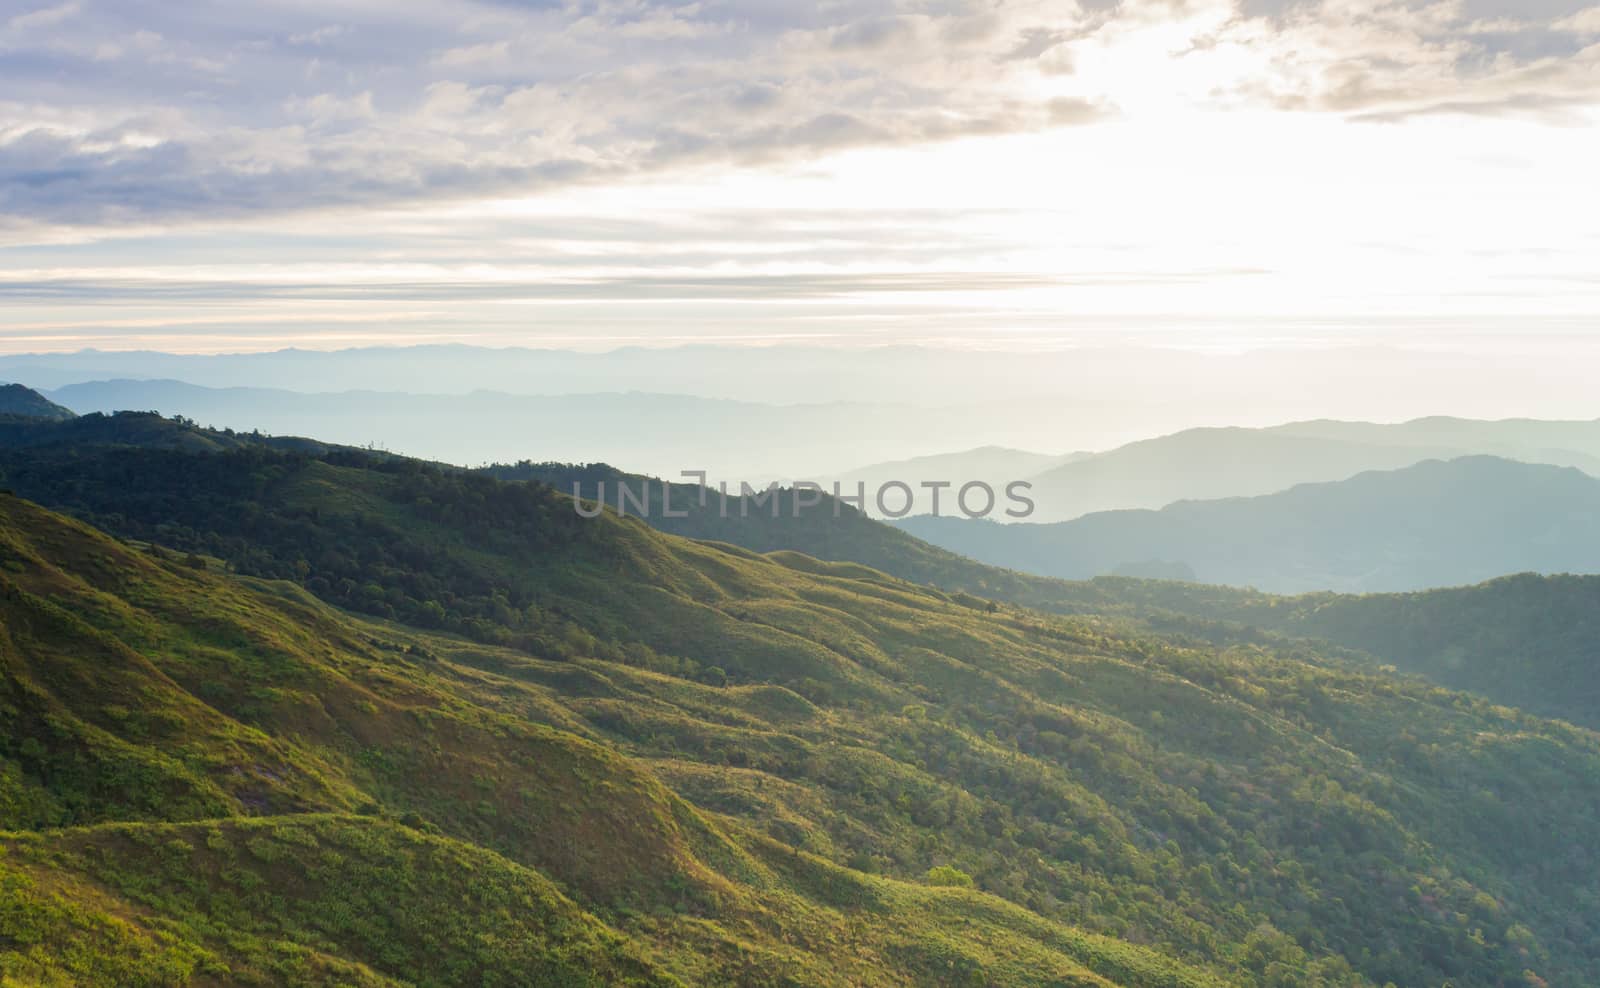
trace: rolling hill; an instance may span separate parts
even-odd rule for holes
[[[51,421],[60,421],[71,419],[76,414],[69,409],[51,402],[39,393],[20,384],[0,384],[0,416]]]
[[[860,736],[830,736],[829,717],[797,694],[772,685],[714,686],[572,651],[539,658],[342,616],[290,585],[236,580],[155,548],[130,548],[13,498],[0,498],[6,684],[0,972],[33,982],[85,984],[776,984],[1033,983],[1040,974],[1064,985],[1221,985],[1221,979],[1141,948],[1053,921],[962,881],[877,875],[871,852],[914,853],[910,834],[875,835],[905,824],[866,787],[874,776],[937,800],[941,787],[928,775],[877,761]],[[759,599],[735,557],[631,531],[615,549],[674,556],[694,590],[734,590],[751,607]],[[653,583],[660,610],[707,628],[735,619]],[[751,624],[746,648],[825,653],[774,626]],[[849,593],[851,586],[766,564],[779,581]],[[844,868],[835,839],[861,842],[864,871]],[[888,680],[842,669],[838,681],[897,691]],[[673,634],[660,622],[645,635],[659,642]]]
[[[1051,617],[949,596],[859,566],[675,538],[610,514],[585,520],[553,489],[339,451],[318,455],[249,448],[209,453],[123,448],[71,473],[70,507],[141,541],[122,543],[14,498],[0,498],[0,586],[8,690],[0,970],[26,980],[125,985],[125,971],[160,972],[166,982],[511,984],[536,961],[544,983],[709,984],[1484,985],[1592,983],[1600,974],[1592,849],[1600,845],[1600,736],[1410,680],[1321,661],[1303,645],[1204,646],[1093,618]],[[335,611],[313,592],[365,614]]]
[[[1222,643],[1259,640],[1260,633],[1316,639],[1372,654],[1368,666],[1383,663],[1520,708],[1600,727],[1600,702],[1592,702],[1593,652],[1585,639],[1584,597],[1556,578],[1547,589],[1526,590],[1530,575],[1475,588],[1406,595],[1315,594],[1295,600],[1225,587],[1099,578],[1086,582],[1061,580],[992,567],[931,545],[841,504],[836,517],[829,499],[795,513],[792,491],[760,504],[731,496],[725,513],[714,494],[701,504],[696,486],[672,484],[668,514],[660,482],[607,467],[525,463],[485,468],[480,472],[501,479],[539,482],[593,499],[604,481],[606,503],[616,504],[618,484],[649,495],[649,525],[674,535],[735,544],[762,553],[792,550],[825,560],[860,564],[915,584],[934,586],[979,608],[995,600],[1068,615],[1111,614],[1171,633]],[[253,447],[375,460],[379,455],[300,439],[216,432],[151,415],[86,416],[71,423],[0,426],[0,481],[93,518],[171,540],[173,528],[159,529],[132,507],[178,499],[193,485],[217,482],[195,470],[210,461],[177,458],[173,485],[140,468],[140,451],[242,451]],[[236,561],[288,579],[298,575],[290,566],[264,567],[261,554],[245,554],[238,540],[201,545],[210,551],[239,553]],[[342,577],[317,585],[324,596],[348,606],[364,606],[362,594]],[[1462,609],[1449,602],[1481,593],[1487,598],[1481,607]],[[1476,619],[1495,614],[1493,625]],[[425,620],[417,610],[408,619]]]
[[[917,583],[1059,613],[1114,615],[1169,634],[1191,635],[1223,645],[1262,640],[1258,633],[1319,640],[1369,657],[1340,653],[1341,659],[1373,666],[1386,663],[1449,687],[1471,691],[1512,706],[1600,729],[1600,697],[1594,691],[1600,659],[1591,630],[1600,577],[1515,575],[1477,585],[1403,594],[1312,594],[1291,598],[1224,586],[1107,577],[1078,582],[1037,576],[980,564],[861,516],[846,504],[835,517],[828,502],[795,514],[790,492],[779,494],[779,516],[732,498],[725,518],[714,497],[703,507],[693,486],[672,484],[671,506],[685,517],[670,517],[663,509],[659,483],[600,465],[523,464],[486,469],[506,479],[533,479],[594,499],[604,479],[607,503],[616,503],[618,483],[654,494],[648,523],[673,534],[732,542],[764,553],[791,548],[823,559],[860,563]]]
[[[792,550],[825,560],[860,564],[917,584],[933,586],[976,608],[997,600],[1067,615],[1103,614],[1220,644],[1259,642],[1261,634],[1314,638],[1371,654],[1370,659],[1340,655],[1373,667],[1382,663],[1534,712],[1600,728],[1600,698],[1593,697],[1595,653],[1585,634],[1588,578],[1507,577],[1487,585],[1414,594],[1357,596],[1323,593],[1293,599],[1226,587],[1107,578],[1073,582],[992,567],[931,545],[841,504],[836,517],[829,499],[796,513],[790,490],[762,504],[731,496],[725,514],[714,494],[702,504],[693,485],[670,484],[672,515],[665,510],[661,482],[604,466],[523,463],[485,468],[479,472],[505,480],[533,481],[595,499],[604,481],[606,503],[616,504],[618,483],[649,496],[648,524],[669,534],[735,544],[762,553]],[[0,426],[0,483],[9,471],[26,493],[118,525],[173,539],[173,528],[160,529],[125,508],[179,498],[190,484],[216,482],[193,470],[209,461],[180,459],[176,485],[163,485],[160,474],[140,471],[141,450],[236,451],[255,447],[377,460],[376,454],[291,438],[219,433],[151,415],[86,416],[71,423]],[[183,537],[216,552],[238,552],[237,564],[263,566],[261,554],[245,554],[243,541],[201,543],[192,531]],[[341,579],[317,585],[325,597],[348,606],[364,606],[363,597]],[[298,569],[265,567],[262,571],[294,579]]]

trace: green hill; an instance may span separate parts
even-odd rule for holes
[[[60,419],[20,416],[0,417],[0,451],[27,451],[25,458],[78,455],[86,451],[113,448],[159,449],[192,452],[214,452],[244,448],[259,448],[320,454],[336,451],[355,451],[355,447],[341,446],[300,437],[278,436],[204,428],[183,417],[165,417],[155,412],[121,411],[109,415],[97,412]],[[367,451],[372,456],[383,455]]]
[[[117,542],[11,497],[0,502],[0,597],[6,677],[0,970],[23,982],[129,984],[128,971],[165,972],[148,983],[514,983],[533,957],[550,966],[534,983],[620,982],[705,984],[1466,985],[1584,984],[1600,980],[1594,850],[1600,843],[1600,736],[1407,680],[1315,663],[1308,647],[1186,645],[1105,621],[991,608],[851,565],[686,541],[610,515],[585,521],[553,490],[348,453],[318,456],[248,448],[209,454],[123,448],[47,470],[49,457],[7,459],[8,483],[46,485],[65,504],[125,534],[182,550]],[[425,631],[388,622],[388,614],[439,626]],[[367,613],[336,612],[307,590]]]
[[[727,542],[761,553],[789,550],[831,561],[855,563],[916,583],[1042,609],[1076,611],[1083,605],[1098,605],[1100,594],[1083,585],[987,565],[935,546],[868,516],[852,504],[823,493],[797,495],[793,488],[782,488],[768,498],[763,492],[747,497],[732,488],[726,498],[714,490],[629,473],[606,464],[522,463],[485,467],[474,472],[505,480],[528,481],[549,485],[561,493],[616,506],[620,499],[632,511],[634,502],[618,492],[620,486],[649,504],[646,512],[633,511],[658,530],[687,538]]]
[[[983,977],[1019,986],[1042,974],[1069,985],[1220,985],[1172,960],[1031,913],[999,896],[851,872],[820,854],[828,839],[776,841],[756,807],[696,806],[676,789],[720,805],[737,793],[799,807],[781,816],[792,828],[821,829],[833,821],[817,804],[833,800],[813,756],[840,770],[869,755],[843,735],[824,747],[806,726],[824,714],[799,696],[775,687],[717,688],[572,656],[550,661],[346,618],[286,584],[242,582],[156,551],[132,549],[10,497],[0,501],[6,716],[0,898],[0,972],[34,984],[302,984],[888,984]],[[742,741],[761,757],[796,759],[783,778],[771,766],[731,768],[724,754]],[[632,739],[633,731],[652,722],[677,735]],[[683,545],[687,560],[721,553]],[[782,632],[751,630],[779,646]]]
[[[20,384],[0,384],[0,417],[11,417],[52,422],[70,420],[76,415],[71,410],[48,400],[37,392]]]
[[[1093,586],[1109,601],[1105,608],[1175,632],[1185,626],[1176,615],[1325,641],[1370,654],[1379,660],[1450,687],[1479,693],[1506,705],[1600,729],[1600,576],[1517,574],[1473,586],[1402,594],[1347,595],[1324,593],[1285,598],[1235,588],[1113,579],[1094,580]],[[1192,631],[1211,635],[1227,629],[1190,627]]]
[[[1255,629],[1293,637],[1312,638],[1357,651],[1449,687],[1475,692],[1501,703],[1600,729],[1600,635],[1594,627],[1600,608],[1600,577],[1519,575],[1494,580],[1482,585],[1399,594],[1313,594],[1290,598],[1225,586],[1102,577],[1079,583],[984,565],[864,517],[846,504],[835,517],[831,500],[794,516],[792,491],[779,494],[779,513],[732,498],[725,518],[715,497],[702,506],[696,487],[672,485],[671,506],[685,517],[669,517],[663,509],[659,482],[607,467],[525,463],[488,469],[494,476],[539,480],[594,499],[603,480],[607,503],[616,503],[618,482],[637,492],[649,481],[653,498],[648,521],[659,529],[694,538],[727,540],[763,552],[792,548],[825,559],[864,564],[911,581],[1059,613],[1117,615],[1169,634],[1191,635],[1221,643],[1260,641]],[[1582,477],[1535,466],[1524,469],[1582,484]],[[1460,468],[1500,467],[1496,461],[1467,461]],[[1362,655],[1340,655],[1343,659],[1376,664]]]
[[[507,519],[503,506],[534,502],[553,523],[542,533],[511,534],[513,552],[531,552],[575,513],[559,492],[576,489],[593,498],[604,480],[607,502],[615,504],[618,481],[642,492],[647,479],[603,465],[518,464],[479,473],[555,486],[516,496],[518,485],[487,484],[481,476],[306,440],[218,432],[149,414],[87,415],[71,423],[0,426],[0,483],[128,535],[225,558],[245,573],[300,581],[341,606],[507,644],[582,638],[581,629],[568,631],[566,609],[536,608],[533,590],[511,592],[517,575],[486,578],[481,558],[442,558],[435,540],[420,540],[383,500],[353,501],[354,492],[379,484],[422,511]],[[836,517],[830,500],[795,514],[792,490],[759,504],[731,496],[725,517],[715,494],[701,504],[697,487],[671,484],[673,517],[663,510],[660,482],[650,481],[649,525],[676,535],[733,543],[761,553],[794,550],[822,559],[859,564],[919,585],[932,585],[977,608],[996,600],[1065,614],[1113,614],[1162,631],[1225,644],[1260,641],[1257,629],[1362,650],[1403,670],[1541,714],[1600,728],[1589,593],[1600,578],[1518,578],[1467,589],[1396,595],[1279,597],[1233,588],[1106,578],[1072,583],[987,566],[932,546],[841,504]],[[495,531],[468,526],[465,536],[494,546]],[[469,487],[471,509],[444,506]],[[389,583],[369,580],[368,566],[381,566]],[[512,604],[522,617],[514,628],[502,621]],[[350,502],[341,510],[322,512],[328,500]],[[184,454],[207,450],[226,454],[222,459]],[[288,473],[322,480],[287,483]]]

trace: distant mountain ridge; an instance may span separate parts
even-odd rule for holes
[[[977,445],[986,427],[967,410],[853,402],[782,405],[650,391],[525,394],[483,390],[460,394],[347,391],[309,393],[261,387],[209,388],[174,380],[123,379],[70,385],[51,392],[52,399],[77,411],[155,410],[220,428],[315,436],[328,441],[357,446],[373,445],[414,456],[466,465],[531,458],[576,462],[607,460],[655,474],[676,476],[682,471],[706,470],[719,477],[764,484],[777,479],[804,479],[841,460],[871,462],[891,450],[937,450],[942,442]]]
[[[1092,514],[1066,523],[1005,525],[959,518],[911,518],[893,524],[921,539],[990,565],[1068,579],[1085,579],[1133,566],[1182,564],[1192,569],[1196,580],[1287,593],[1326,590],[1350,592],[1393,591],[1464,585],[1515,572],[1600,572],[1600,480],[1574,469],[1478,456],[1422,463],[1399,470],[1366,472],[1345,481],[1301,485],[1270,496],[1179,502],[1158,511],[1117,511]]]
[[[1322,421],[1294,423],[1268,428],[1214,428],[1194,429],[1133,443],[1059,466],[1029,478],[1040,508],[1032,522],[1064,521],[1101,511],[1163,507],[1181,501],[1271,494],[1305,483],[1345,480],[1365,471],[1401,469],[1426,460],[1485,455],[1578,468],[1600,476],[1600,422],[1480,421],[1438,418],[1392,424]]]
[[[1068,520],[1094,511],[1163,507],[1176,501],[1268,494],[1302,483],[1346,479],[1362,471],[1398,469],[1421,461],[1484,454],[1600,471],[1600,422],[1476,421],[1429,418],[1395,425],[1314,421],[1263,428],[1194,429],[1139,441],[1092,455],[1070,454],[1053,463],[1049,455],[979,445],[997,422],[1025,419],[1034,438],[1045,439],[1058,427],[1046,407],[994,405],[982,420],[963,407],[930,408],[856,403],[776,405],[655,392],[534,395],[481,391],[465,394],[410,394],[374,391],[306,393],[270,388],[207,388],[179,381],[117,380],[71,385],[50,393],[51,399],[76,411],[156,410],[220,427],[316,437],[352,446],[374,445],[413,456],[465,465],[523,460],[621,463],[631,469],[676,478],[682,471],[705,470],[717,478],[765,484],[773,480],[862,481],[872,488],[892,479],[919,489],[923,480],[984,481],[999,489],[1015,479],[1031,482],[1035,522]],[[890,449],[929,453],[839,474],[840,462],[870,462]],[[932,507],[926,491],[912,512]],[[966,445],[961,454],[931,452]]]
[[[1059,466],[1094,457],[1094,453],[1047,454],[996,446],[986,446],[958,452],[918,457],[869,465],[839,475],[809,478],[829,489],[838,483],[841,494],[852,495],[864,486],[868,494],[865,512],[875,518],[883,515],[876,503],[875,492],[890,484],[904,485],[912,490],[909,502],[899,489],[886,502],[892,512],[901,513],[903,504],[909,514],[930,513],[934,506],[934,490],[922,485],[942,483],[949,486],[938,489],[938,507],[943,514],[957,511],[956,499],[961,488],[968,483],[982,482],[1002,496],[1008,484],[1027,480]],[[974,492],[974,505],[981,503],[981,494]]]

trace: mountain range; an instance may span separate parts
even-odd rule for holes
[[[1004,525],[960,518],[911,517],[895,524],[916,537],[981,562],[1047,576],[1076,579],[1120,572],[1140,576],[1153,567],[1181,570],[1187,579],[1287,593],[1322,590],[1354,592],[1395,591],[1468,584],[1516,572],[1573,573],[1600,572],[1600,480],[1578,470],[1480,456],[1428,462],[1398,470],[1367,472],[1341,482],[1302,485],[1262,497],[1179,502],[1157,511],[1108,511],[1061,523]]]
[[[1600,577],[1546,578],[1525,575],[1484,585],[1411,594],[1354,596],[1322,593],[1292,599],[1221,586],[1111,579],[1075,582],[989,566],[927,543],[828,498],[797,512],[793,490],[762,499],[730,497],[725,508],[717,495],[687,484],[669,485],[603,465],[522,464],[479,470],[497,479],[548,484],[561,493],[598,497],[615,506],[620,484],[647,503],[643,521],[668,534],[737,545],[760,553],[797,551],[821,560],[857,564],[916,584],[935,587],[972,607],[985,608],[995,601],[1067,615],[1114,615],[1171,633],[1194,633],[1216,643],[1257,641],[1258,632],[1322,639],[1340,648],[1371,653],[1364,666],[1386,665],[1550,716],[1600,728],[1600,706],[1590,695],[1598,656],[1583,634],[1585,597],[1566,588],[1592,586]],[[0,481],[33,497],[118,526],[136,523],[140,504],[160,507],[197,500],[184,486],[216,481],[179,471],[176,487],[139,468],[173,452],[243,454],[256,447],[299,454],[375,459],[377,454],[290,437],[221,433],[146,414],[91,415],[66,423],[0,423]],[[346,606],[361,606],[365,599],[341,578],[319,587],[325,596]],[[140,529],[170,541],[174,529]],[[266,570],[289,578],[298,575],[298,567]],[[211,461],[183,457],[173,461],[194,467]],[[1481,594],[1487,602],[1467,608],[1459,605]],[[223,497],[213,516],[226,517],[228,500]],[[210,546],[219,552],[242,543],[226,541]]]
[[[49,393],[49,398],[80,413],[155,410],[220,428],[306,435],[344,444],[380,447],[401,453],[465,465],[529,458],[578,461],[597,459],[628,463],[635,469],[676,478],[682,471],[705,470],[721,478],[764,486],[773,480],[818,477],[840,462],[870,462],[889,450],[939,450],[979,441],[986,426],[969,409],[852,402],[784,405],[646,392],[535,395],[482,391],[458,394],[357,391],[310,393],[268,388],[208,388],[177,381],[112,380],[67,386]],[[1022,403],[995,411],[1039,424],[1032,433],[1038,439],[1051,419],[1044,406]]]
[[[302,435],[466,465],[527,460],[624,463],[639,471],[677,479],[684,471],[704,471],[715,478],[762,487],[776,479],[840,484],[843,493],[865,486],[868,514],[881,514],[875,493],[891,482],[912,488],[911,514],[933,508],[925,481],[950,482],[940,508],[944,515],[959,515],[954,492],[968,482],[983,481],[1000,493],[1015,480],[1031,483],[1032,523],[1061,521],[1100,511],[1163,507],[1178,501],[1271,494],[1302,483],[1343,480],[1365,471],[1398,469],[1428,460],[1481,455],[1575,467],[1600,475],[1600,422],[1482,421],[1436,418],[1393,424],[1311,421],[1258,429],[1194,429],[1090,453],[1053,454],[981,445],[960,453],[938,453],[978,438],[997,416],[1030,421],[1029,438],[1045,440],[1070,416],[1046,402],[994,405],[979,419],[970,408],[838,403],[788,406],[654,393],[543,395],[479,392],[464,395],[379,392],[304,393],[262,388],[206,388],[181,382],[120,380],[72,385],[50,393],[49,399],[80,413],[154,409],[219,427]],[[928,449],[930,455],[839,471],[840,462],[868,462],[885,449]],[[896,513],[905,499],[900,488],[885,497]]]
[[[1003,503],[1007,485],[1036,477],[1063,465],[1092,458],[1096,455],[1085,451],[1058,455],[991,446],[961,451],[880,463],[813,480],[831,493],[836,484],[841,496],[852,497],[864,490],[863,511],[876,517],[883,516],[876,494],[892,485],[904,485],[885,495],[885,504],[896,514],[944,513],[958,512],[957,499],[963,486],[975,482],[987,485]],[[970,499],[973,511],[978,511],[984,495],[975,489]],[[935,490],[939,496],[935,505]]]
[[[570,984],[1292,986],[1585,984],[1600,978],[1593,849],[1600,846],[1600,740],[1594,733],[1377,669],[1303,641],[1248,637],[1208,618],[1169,634],[1118,616],[1056,616],[919,585],[860,565],[673,537],[611,511],[587,519],[555,488],[354,450],[278,449],[234,435],[206,452],[181,443],[50,443],[37,438],[5,455],[6,484],[109,529],[118,539],[13,496],[0,496],[0,656],[6,671],[0,965],[22,983]],[[1166,586],[1127,582],[1069,587],[1087,597]]]
[[[1030,522],[1064,521],[1099,511],[1165,507],[1176,502],[1274,494],[1299,484],[1344,480],[1367,471],[1400,469],[1428,460],[1480,455],[1575,467],[1600,477],[1600,422],[1476,421],[1432,417],[1398,424],[1316,421],[1258,429],[1196,429],[1142,441],[1060,465],[1029,478],[1039,510]]]
[[[833,340],[825,344],[634,346],[599,352],[541,348],[444,345],[359,347],[334,351],[289,349],[272,352],[207,354],[88,350],[71,353],[0,354],[0,376],[41,390],[114,379],[178,380],[212,388],[255,387],[316,393],[356,390],[459,395],[481,390],[527,395],[645,392],[781,405],[868,403],[926,408],[967,407],[984,422],[985,443],[1047,450],[1106,449],[1140,438],[1202,425],[1264,425],[1294,420],[1359,417],[1393,422],[1447,410],[1466,417],[1498,418],[1532,409],[1549,418],[1591,414],[1592,403],[1582,400],[1583,368],[1553,365],[1536,351],[1441,355],[1395,346],[1263,347],[1233,353],[1161,345],[1082,345],[1060,349],[959,349],[935,346],[850,346]],[[987,410],[1041,400],[1072,414],[1051,417],[1052,436],[1040,444],[1022,440],[1030,422]],[[1422,374],[1432,377],[1426,391],[1411,386]],[[921,450],[878,457],[898,460]],[[840,460],[834,471],[856,464]]]

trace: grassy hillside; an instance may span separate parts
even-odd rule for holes
[[[323,448],[310,441],[216,432],[158,416],[91,416],[63,425],[28,424],[0,437],[17,445],[0,451],[0,483],[131,535],[226,558],[245,572],[300,581],[340,605],[500,642],[527,644],[542,631],[545,640],[585,639],[580,628],[569,632],[560,613],[540,612],[531,591],[512,592],[513,577],[499,577],[505,599],[497,602],[476,558],[453,562],[404,531],[380,499],[364,517],[353,500],[344,511],[324,515],[309,493],[346,501],[354,490],[380,482],[431,511],[434,498],[451,499],[445,471],[360,451]],[[660,482],[650,481],[650,525],[673,534],[734,543],[761,553],[797,549],[817,558],[861,564],[914,583],[936,586],[976,608],[995,600],[1066,614],[1115,614],[1159,629],[1223,644],[1260,641],[1259,629],[1361,649],[1406,671],[1531,711],[1599,727],[1588,592],[1600,579],[1528,577],[1490,583],[1486,588],[1358,597],[1320,593],[1292,600],[1233,588],[1115,579],[1071,582],[990,567],[925,543],[841,504],[836,518],[831,500],[795,514],[791,491],[761,505],[730,497],[726,517],[715,495],[701,505],[697,487],[672,485],[672,518],[663,509]],[[480,472],[598,495],[601,480],[613,505],[619,481],[640,492],[647,479],[608,467],[524,463]],[[567,501],[539,490],[522,495],[559,523],[573,513]],[[329,473],[339,479],[326,483],[280,484],[284,471]],[[494,493],[495,504],[515,502],[515,493],[477,479],[451,481]],[[400,589],[372,584],[364,567],[381,564]],[[232,460],[182,456],[180,450],[226,451]],[[500,621],[514,604],[522,618],[513,631]],[[324,455],[282,457],[270,444]],[[532,551],[539,541],[531,536],[512,553]],[[449,592],[450,607],[424,607]],[[474,530],[466,534],[481,541],[493,533]],[[407,469],[427,476],[406,480]],[[490,511],[481,500],[471,511]]]
[[[861,563],[914,582],[1059,613],[1119,615],[1158,630],[1226,644],[1261,640],[1255,629],[1293,637],[1308,637],[1360,652],[1446,686],[1475,692],[1508,705],[1600,729],[1600,638],[1593,627],[1600,602],[1600,577],[1519,575],[1494,580],[1482,585],[1402,594],[1313,594],[1290,598],[1230,587],[1107,577],[1081,582],[1042,577],[982,564],[865,518],[846,504],[835,518],[830,500],[795,517],[791,493],[780,494],[778,518],[768,509],[732,498],[725,518],[715,497],[702,507],[695,487],[672,484],[671,506],[687,517],[669,518],[662,509],[659,482],[651,481],[650,525],[694,538],[727,540],[762,552],[795,548],[824,559]],[[608,503],[615,503],[618,482],[641,491],[646,480],[608,467],[526,463],[489,469],[494,476],[538,480],[594,498],[603,479]],[[1341,656],[1371,666],[1367,655]]]
[[[1593,848],[1600,846],[1600,737],[1408,681],[1310,665],[1269,645],[1220,651],[1141,635],[1092,619],[1053,618],[951,598],[853,565],[677,540],[612,516],[585,522],[550,490],[393,462],[244,452],[120,462],[124,528],[227,551],[239,569],[282,567],[298,585],[225,575],[216,559],[120,544],[12,498],[2,502],[7,742],[4,965],[20,979],[125,983],[116,972],[159,955],[196,984],[229,976],[317,981],[494,982],[529,956],[640,979],[705,984],[1513,985],[1591,983],[1600,977]],[[429,613],[477,640],[337,613],[301,587],[341,593],[333,578],[352,580],[367,614]],[[441,873],[470,869],[538,906],[472,900]],[[370,890],[408,879],[417,890],[374,915]],[[418,920],[450,903],[467,934]]]
[[[126,547],[13,498],[0,500],[5,718],[0,972],[39,983],[608,984],[900,984],[912,982],[1032,984],[1040,971],[1069,985],[1201,985],[1221,982],[1154,954],[1041,917],[993,895],[851,872],[793,841],[780,843],[760,830],[765,815],[698,809],[669,783],[708,767],[761,795],[765,772],[677,753],[671,737],[630,744],[626,719],[659,720],[702,747],[764,738],[749,750],[788,748],[783,730],[821,715],[808,701],[776,687],[726,690],[571,656],[552,662],[349,619],[285,584],[248,584],[158,553]],[[798,766],[793,781],[771,777],[776,800],[808,788]],[[784,634],[751,629],[777,646]]]
[[[74,417],[74,413],[69,409],[51,402],[37,392],[21,384],[0,384],[0,416],[49,421],[64,421]]]
[[[468,527],[467,535],[493,548],[497,539],[512,538],[511,552],[526,552],[580,520],[563,494],[577,488],[593,496],[605,482],[607,503],[615,504],[619,480],[638,493],[648,480],[604,466],[525,465],[468,473],[400,458],[299,440],[220,432],[153,415],[127,413],[111,416],[88,415],[70,425],[0,428],[0,485],[123,534],[222,557],[247,574],[312,580],[319,595],[343,606],[466,633],[473,618],[493,620],[502,609],[489,599],[493,581],[476,577],[479,560],[438,560],[432,543],[396,529],[394,513],[381,503],[392,495],[447,526],[470,523],[472,514],[499,519],[499,525]],[[841,504],[836,517],[832,500],[795,513],[792,490],[759,505],[731,496],[726,514],[715,495],[701,503],[699,488],[671,484],[671,508],[686,517],[669,517],[662,504],[662,485],[651,479],[649,524],[671,534],[733,543],[758,552],[797,550],[822,559],[856,562],[916,583],[1048,609],[1074,608],[1084,589],[1061,581],[995,569],[927,544]],[[406,586],[403,596],[369,593],[365,553],[376,553]],[[521,515],[503,510],[512,505],[535,505],[550,522],[535,534]],[[555,490],[489,483],[490,476],[554,485]],[[376,500],[356,497],[376,484],[385,492]],[[427,600],[439,602],[445,613],[421,610]],[[520,596],[509,604],[525,610],[532,597]],[[449,574],[434,572],[439,566],[458,566]],[[187,454],[224,452],[220,458]]]
[[[525,481],[549,485],[560,493],[600,501],[615,508],[619,501],[619,484],[635,495],[648,492],[649,510],[641,514],[626,500],[629,510],[660,531],[688,538],[726,542],[760,553],[795,551],[827,561],[856,563],[911,582],[988,599],[1001,599],[1026,607],[1073,612],[1100,605],[1102,594],[1086,585],[986,565],[928,543],[865,515],[849,502],[835,500],[830,494],[802,494],[803,502],[797,507],[795,490],[785,487],[769,498],[739,496],[735,487],[724,500],[718,491],[631,474],[606,464],[521,463],[482,468],[474,472],[504,480]]]

